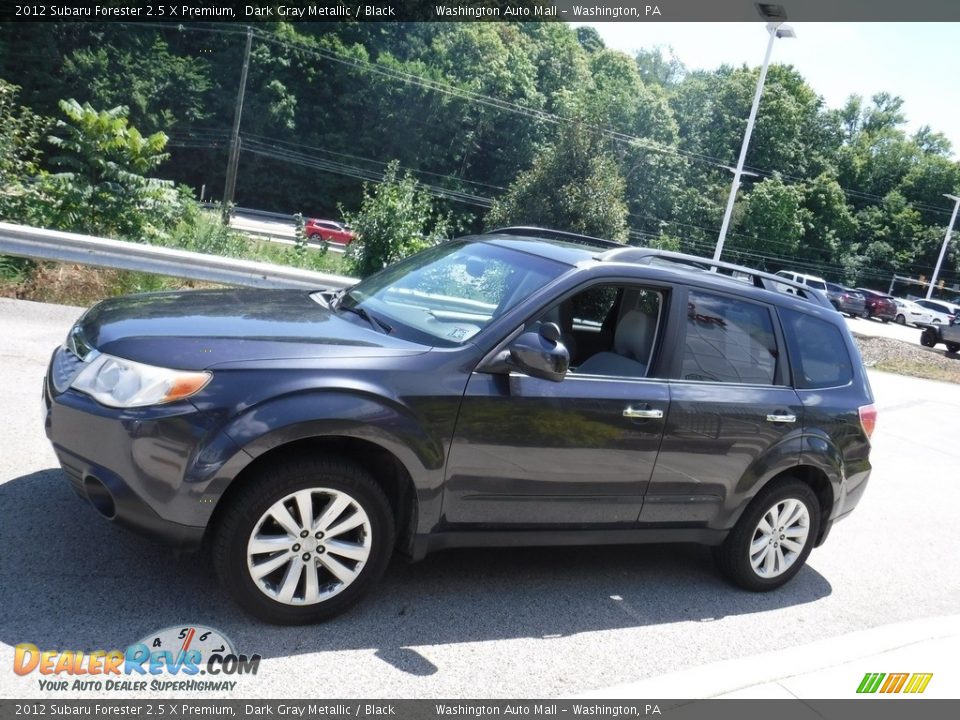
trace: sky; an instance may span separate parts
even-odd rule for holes
[[[793,65],[830,108],[840,107],[852,93],[868,98],[879,92],[885,91],[903,98],[908,131],[912,132],[925,125],[947,136],[953,146],[955,160],[960,156],[960,23],[790,23],[798,36],[794,39],[777,39],[770,62]],[[608,47],[632,54],[639,48],[672,47],[676,56],[690,69],[714,70],[722,64],[758,66],[762,63],[768,36],[763,22],[752,23],[593,23]]]

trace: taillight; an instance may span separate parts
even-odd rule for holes
[[[877,411],[874,404],[862,406],[859,409],[859,416],[862,428],[868,439],[871,437],[876,425],[877,415]]]

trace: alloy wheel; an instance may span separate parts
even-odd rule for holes
[[[308,488],[291,493],[271,505],[256,523],[247,543],[247,569],[259,590],[273,600],[290,605],[311,605],[325,601],[348,588],[360,574],[370,555],[372,546],[371,522],[366,512],[357,500],[342,490],[327,488]]]
[[[788,498],[779,501],[766,511],[754,531],[748,552],[751,565],[755,573],[762,578],[774,578],[786,572],[802,553],[808,539],[810,526],[810,514],[806,505],[800,500]]]

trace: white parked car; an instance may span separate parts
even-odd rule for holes
[[[921,299],[914,302],[932,314],[932,323],[949,325],[954,315],[960,313],[960,307],[949,302],[936,300]]]
[[[901,325],[910,324],[920,327],[923,326],[928,326],[935,323],[933,312],[919,305],[915,302],[904,298],[893,298],[897,308],[896,322]],[[942,322],[942,319],[935,321]]]

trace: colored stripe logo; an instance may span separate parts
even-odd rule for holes
[[[923,693],[933,676],[933,673],[871,673],[867,672],[864,676],[856,691],[859,694],[884,693],[882,694],[901,693],[917,694]]]

